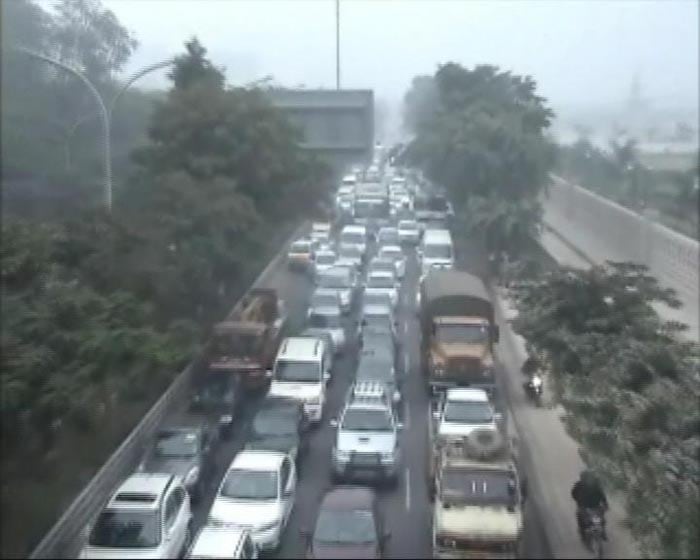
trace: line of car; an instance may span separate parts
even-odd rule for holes
[[[135,473],[121,484],[87,531],[87,542],[80,557],[93,558],[137,557],[164,558],[187,554],[192,558],[209,557],[255,558],[260,552],[277,548],[293,508],[299,469],[303,462],[308,430],[323,419],[326,385],[331,379],[335,355],[357,348],[359,360],[355,380],[338,417],[330,420],[337,433],[331,455],[334,479],[339,483],[322,501],[314,531],[306,533],[309,557],[329,557],[347,545],[359,556],[381,556],[388,537],[376,507],[376,497],[370,486],[345,486],[346,482],[370,479],[395,484],[401,458],[397,435],[402,426],[397,417],[402,380],[397,373],[396,360],[400,342],[395,317],[401,281],[405,274],[406,262],[403,246],[419,244],[423,230],[407,213],[393,212],[394,222],[379,224],[371,218],[342,227],[335,241],[332,224],[314,224],[309,236],[291,243],[288,256],[289,268],[307,273],[316,288],[309,303],[306,328],[297,336],[283,339],[271,369],[266,375],[270,380],[269,391],[252,421],[245,448],[235,456],[219,484],[205,526],[194,537],[191,502],[200,501],[207,485],[211,484],[220,440],[228,436],[239,397],[224,383],[216,396],[229,407],[217,425],[199,420],[166,426],[159,430]],[[406,195],[391,196],[392,209],[400,211]],[[348,329],[344,324],[348,315],[353,315]]]

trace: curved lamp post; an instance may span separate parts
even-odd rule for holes
[[[116,103],[121,96],[137,79],[150,72],[172,64],[175,59],[169,59],[149,66],[137,72],[129,77],[112,99],[107,107],[102,97],[96,88],[82,72],[56,59],[22,46],[10,46],[11,49],[22,53],[62,69],[77,77],[87,88],[91,93],[97,104],[103,129],[104,187],[105,205],[110,213],[112,206],[112,179],[111,156],[111,120]],[[73,131],[92,115],[78,121],[73,127]]]

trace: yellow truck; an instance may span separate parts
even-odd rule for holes
[[[421,326],[421,352],[423,371],[428,384],[434,393],[451,386],[468,386],[482,388],[492,393],[495,387],[494,368],[494,346],[499,340],[499,330],[494,321],[494,307],[483,283],[479,278],[468,273],[454,270],[431,270],[421,282],[419,311]]]
[[[479,428],[460,440],[436,441],[431,466],[432,475],[431,494],[433,505],[433,558],[518,558],[523,530],[523,509],[525,490],[520,481],[512,448],[505,437],[499,430],[491,428]]]

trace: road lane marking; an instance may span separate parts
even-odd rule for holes
[[[407,320],[404,324],[404,333],[407,337],[408,335],[408,329],[409,327],[408,322]]]
[[[404,355],[404,375],[408,376],[410,373],[410,361],[409,354],[407,351]]]
[[[407,431],[410,427],[410,406],[408,401],[407,400],[405,404],[404,419],[404,427]]]
[[[411,497],[410,469],[406,467],[406,474],[405,479],[406,483],[406,487],[405,492],[406,490],[405,498],[406,510],[410,512],[411,506]]]

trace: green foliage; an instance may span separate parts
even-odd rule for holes
[[[514,327],[547,363],[557,395],[566,412],[565,420],[570,433],[580,442],[586,463],[602,474],[603,480],[625,494],[631,530],[649,555],[673,558],[697,558],[700,554],[697,536],[700,529],[700,407],[699,349],[697,345],[680,341],[678,335],[686,326],[661,321],[651,304],[661,301],[673,306],[680,305],[673,291],[661,288],[642,264],[611,263],[585,271],[563,268],[514,287],[519,311]]]
[[[453,62],[440,67],[433,78],[420,77],[415,80],[413,88],[406,96],[407,125],[415,130],[416,136],[405,152],[408,161],[421,167],[429,179],[447,188],[457,212],[461,214],[474,234],[482,235],[488,248],[494,251],[508,250],[517,251],[522,247],[523,235],[536,233],[541,213],[538,197],[545,184],[554,159],[554,147],[543,135],[552,118],[552,111],[546,107],[544,99],[536,94],[536,83],[529,77],[516,76],[492,66],[479,66],[469,71]]]
[[[297,133],[257,90],[229,89],[206,55],[206,51],[195,39],[187,44],[187,52],[178,59],[172,74],[173,87],[158,103],[140,147],[133,152],[135,170],[127,184],[116,190],[112,214],[95,205],[72,206],[69,211],[44,221],[4,212],[2,254],[2,323],[0,384],[4,458],[22,458],[40,467],[60,447],[61,435],[96,433],[102,422],[110,423],[128,404],[152,402],[197,350],[211,324],[222,316],[268,257],[274,242],[315,210],[311,200],[321,201],[328,195],[329,171],[300,150]],[[2,501],[4,514],[16,510],[16,503]],[[32,544],[14,542],[9,545],[15,550]],[[48,527],[36,528],[32,519],[32,534]],[[18,468],[12,477],[26,476]]]

